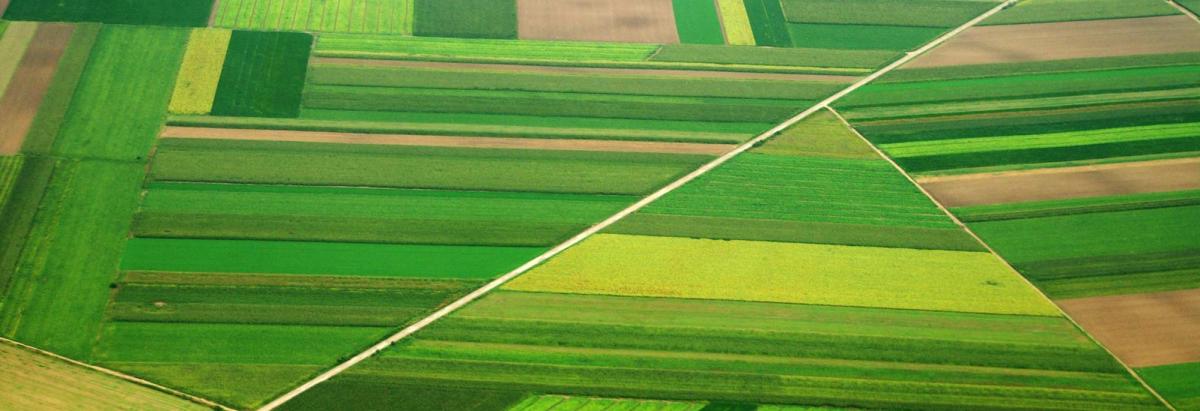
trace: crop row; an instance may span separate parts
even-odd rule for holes
[[[283,0],[229,0],[217,3],[214,25],[220,27],[266,31],[298,31],[321,32],[412,34],[414,0],[355,1]]]

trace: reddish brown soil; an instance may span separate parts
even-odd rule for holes
[[[1075,167],[1044,169],[1025,171],[926,178],[919,179],[920,184],[946,206],[952,207],[1112,195],[1116,195],[1200,189],[1200,159],[1193,158]]]
[[[671,0],[518,0],[518,30],[520,39],[599,41],[679,44],[679,39]]]
[[[1082,327],[1129,365],[1133,367],[1146,367],[1179,363],[1200,361],[1200,290],[1181,291],[1065,300],[1057,301]]]
[[[59,61],[69,42],[74,25],[47,23],[39,26],[11,81],[7,91],[0,101],[0,155],[15,154],[19,151],[26,136],[32,125],[38,109],[52,81]]]
[[[166,127],[159,137],[168,138],[225,139],[242,140],[279,141],[332,143],[449,147],[547,150],[633,152],[721,155],[731,150],[736,146],[725,144],[709,144],[629,141],[548,139],[439,136],[388,134],[372,134],[275,130],[255,130],[183,127]]]
[[[1200,25],[1186,15],[1158,17],[1070,22],[972,27],[938,48],[908,64],[904,68],[938,67],[945,66],[1072,59],[1083,58],[1200,51]]]

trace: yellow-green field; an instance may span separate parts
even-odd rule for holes
[[[173,114],[207,114],[211,111],[232,33],[230,30],[216,29],[194,29],[190,36],[186,53],[175,87],[169,109]]]

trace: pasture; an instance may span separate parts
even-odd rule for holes
[[[317,0],[219,0],[213,24],[216,27],[262,31],[295,31],[411,35],[413,31],[414,0],[352,1],[340,2]]]

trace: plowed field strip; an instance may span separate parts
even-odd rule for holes
[[[1179,363],[1200,361],[1200,301],[1200,289],[1169,292],[1061,300],[1057,302],[1080,324],[1124,361],[1135,367],[1145,367]]]
[[[0,155],[16,154],[20,149],[27,133],[30,129],[43,99],[53,79],[59,60],[62,56],[69,42],[74,29],[72,25],[47,23],[39,26],[4,95],[0,102],[0,128]]]

